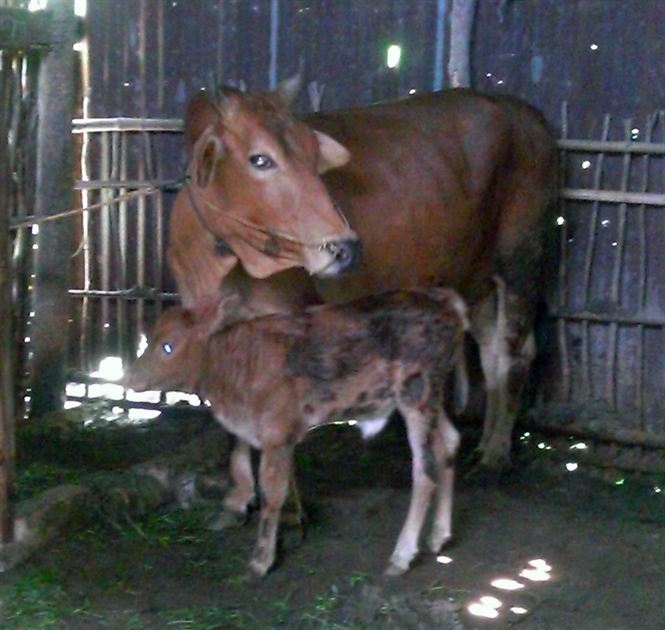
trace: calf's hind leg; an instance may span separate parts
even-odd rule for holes
[[[432,438],[434,456],[437,462],[438,470],[436,509],[433,520],[431,533],[428,542],[428,546],[433,553],[438,553],[442,547],[452,536],[452,514],[454,487],[455,461],[460,442],[460,437],[459,433],[442,409]]]
[[[418,541],[435,486],[437,472],[428,467],[428,463],[436,460],[431,450],[431,433],[434,422],[417,409],[398,404],[398,408],[405,420],[407,427],[407,434],[412,453],[412,488],[410,504],[408,514],[385,572],[387,576],[397,576],[406,572],[418,552]]]

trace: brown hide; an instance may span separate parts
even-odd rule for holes
[[[520,386],[534,354],[532,326],[541,283],[543,249],[541,233],[552,221],[548,211],[556,194],[556,144],[540,114],[527,104],[509,97],[490,97],[463,88],[366,107],[307,115],[302,120],[328,138],[333,138],[350,151],[351,161],[322,175],[326,188],[362,242],[363,254],[358,270],[334,277],[329,274],[344,266],[327,265],[328,277],[314,279],[320,300],[337,303],[385,290],[418,286],[452,286],[460,291],[471,307],[472,333],[479,344],[488,393],[482,462],[494,466],[507,458]],[[265,255],[265,240],[252,238],[209,205],[193,205],[185,189],[178,195],[171,222],[169,261],[184,304],[195,309],[222,296],[229,259],[215,255],[214,242],[196,211],[201,214],[206,225],[231,245],[243,266],[254,275],[261,259],[272,265],[277,260]],[[275,299],[280,289],[244,278],[255,305],[264,305],[264,311],[295,309],[313,300],[311,279],[291,269],[286,299]],[[297,228],[290,206],[277,211],[252,213],[252,220],[275,232],[289,233]],[[221,204],[235,184],[220,162],[209,191]],[[251,123],[261,127],[261,137],[277,132],[262,120],[250,99]],[[233,134],[255,136],[257,130],[248,128],[249,117]],[[236,109],[241,100],[261,97],[237,94]],[[326,238],[325,230],[310,238]],[[242,249],[234,246],[244,238]]]
[[[263,278],[290,267],[304,267],[313,274],[336,274],[341,268],[354,266],[360,253],[358,239],[333,204],[319,176],[323,170],[343,165],[350,158],[347,150],[332,139],[316,132],[290,115],[281,97],[273,92],[260,95],[243,94],[230,88],[224,88],[212,99],[204,92],[189,105],[185,123],[192,153],[187,184],[175,205],[179,209],[183,203],[191,208],[205,230],[223,238],[254,277]],[[187,236],[180,242],[178,233],[172,229],[171,248],[185,248],[189,245]],[[177,260],[182,257],[176,252],[172,257]]]
[[[243,443],[260,450],[261,523],[249,570],[263,577],[274,562],[277,526],[292,472],[293,449],[312,427],[344,419],[371,423],[370,431],[385,424],[392,412],[398,409],[404,419],[413,457],[413,485],[411,507],[387,569],[390,576],[405,572],[418,551],[420,532],[434,492],[437,504],[428,546],[435,553],[451,536],[453,464],[460,438],[442,408],[446,381],[459,358],[466,321],[466,306],[453,290],[433,289],[427,292],[393,292],[369,297],[341,306],[318,306],[294,316],[275,315],[236,323],[202,336],[196,314],[178,307],[167,310],[160,318],[146,352],[129,369],[124,383],[136,390],[153,389],[189,391],[207,398],[218,421]]]

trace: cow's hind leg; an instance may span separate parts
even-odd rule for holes
[[[433,433],[433,449],[438,467],[437,494],[437,503],[432,525],[432,530],[428,542],[429,549],[434,553],[438,553],[444,544],[449,541],[452,536],[452,516],[455,468],[455,462],[460,442],[460,434],[442,409],[438,421]]]
[[[472,324],[472,331],[478,341],[487,394],[486,412],[483,433],[479,446],[481,453],[481,465],[492,468],[498,468],[510,462],[511,439],[523,387],[531,364],[535,356],[535,338],[533,330],[534,309],[528,300],[510,291],[502,279],[495,276],[497,291],[481,306]]]

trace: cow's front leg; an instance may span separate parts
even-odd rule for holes
[[[281,509],[287,496],[293,464],[293,445],[282,445],[281,446],[265,448],[262,452],[259,474],[260,497],[261,509],[257,541],[249,563],[250,576],[261,577],[265,576],[274,563],[276,555],[277,535]]]

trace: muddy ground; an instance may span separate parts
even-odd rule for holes
[[[448,564],[424,554],[405,577],[386,579],[381,576],[405,516],[409,497],[409,454],[400,423],[395,420],[384,433],[364,444],[354,427],[334,426],[313,431],[298,452],[299,480],[310,518],[306,539],[300,544],[287,535],[277,568],[260,584],[245,585],[239,579],[254,542],[256,519],[240,529],[221,533],[204,528],[211,504],[203,502],[186,512],[172,505],[142,519],[100,517],[95,524],[60,538],[19,568],[0,576],[0,628],[130,629],[196,629],[231,628],[442,630],[502,629],[515,626],[521,630],[655,630],[665,629],[665,494],[653,480],[627,479],[619,486],[546,462],[535,435],[518,442],[513,472],[489,484],[473,475],[475,469],[467,463],[477,436],[473,427],[465,427],[465,445],[456,492],[454,540],[444,551]],[[217,430],[206,422],[167,418],[148,428],[87,433],[89,438],[33,433],[19,443],[21,470],[28,474],[40,460],[62,475],[122,467],[183,442],[201,431]],[[483,597],[494,597],[494,620],[471,614],[469,608]],[[511,591],[491,586],[499,577],[517,582],[522,587]],[[545,568],[534,580],[520,575],[525,569]]]

